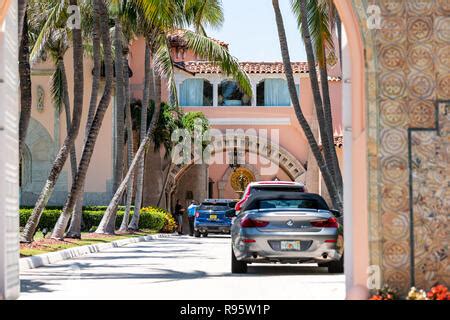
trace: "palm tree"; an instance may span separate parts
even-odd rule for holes
[[[83,145],[85,145],[89,137],[89,132],[96,112],[98,100],[100,82],[101,72],[101,45],[99,19],[97,15],[96,15],[90,19],[84,19],[92,22],[92,26],[91,30],[84,30],[87,38],[92,38],[92,48],[93,74],[89,107],[85,129]],[[68,238],[81,238],[81,230],[83,206],[83,198],[84,191],[82,191],[79,196],[73,214],[66,236]],[[91,9],[89,6],[87,11]]]
[[[19,151],[22,152],[31,115],[32,94],[31,79],[30,57],[29,50],[28,20],[26,10],[26,4],[24,7],[24,14],[23,23],[18,25],[21,31],[19,51],[19,67],[21,106],[19,125]]]
[[[84,184],[87,172],[104,116],[111,101],[112,83],[113,82],[112,51],[111,42],[109,34],[109,17],[107,7],[104,0],[93,0],[94,20],[98,18],[98,23],[93,24],[95,28],[99,28],[96,32],[100,35],[103,48],[103,52],[105,68],[105,85],[102,97],[98,103],[94,118],[93,118],[79,164],[77,174],[68,197],[64,206],[63,211],[56,224],[52,234],[52,238],[60,239],[63,238],[68,221],[81,192],[83,192]],[[99,79],[94,77],[93,81],[99,81]],[[94,59],[100,59],[100,57],[94,57]]]
[[[128,64],[128,60],[125,54],[123,60],[123,65],[125,96],[126,126],[127,132],[127,161],[128,167],[130,164],[134,156],[133,151],[133,144],[134,140],[133,135],[133,130],[130,101],[130,90],[129,83]],[[125,232],[128,228],[128,220],[131,208],[132,201],[133,197],[134,172],[132,172],[128,186],[126,200],[126,205],[123,220],[121,224],[120,231]]]
[[[23,31],[23,25],[27,18],[26,19],[27,4],[27,0],[18,0],[18,35],[19,43],[21,42]]]
[[[302,4],[300,0],[292,0],[292,9],[297,18],[299,27],[303,37],[307,54],[311,83],[320,131],[323,142],[325,160],[342,199],[342,177],[334,143],[334,136],[330,97],[328,80],[327,59],[327,52],[334,53],[334,40],[332,34],[333,28],[337,23],[338,14],[332,0],[308,1]],[[318,64],[321,78],[321,92],[317,77],[316,60]],[[306,12],[301,10],[303,4],[306,8]]]
[[[115,117],[115,135],[114,140],[116,144],[115,166],[113,184],[113,193],[117,189],[118,185],[122,179],[123,166],[124,162],[123,157],[124,137],[125,127],[124,116],[125,112],[124,89],[124,79],[123,72],[119,72],[123,69],[123,60],[121,59],[123,52],[123,41],[122,26],[119,14],[117,14],[115,21],[114,36],[115,58],[115,78],[116,82],[115,91],[116,102]]]
[[[140,137],[140,143],[142,143],[144,139],[147,128],[147,112],[150,101],[149,97],[150,93],[150,88],[154,79],[151,73],[151,57],[150,46],[146,40],[145,53],[144,68],[145,72],[144,79],[143,99],[141,109]],[[143,184],[144,180],[143,177],[144,173],[145,161],[145,156],[142,156],[139,161],[137,172],[136,191],[136,196],[133,216],[128,228],[134,230],[138,230],[139,217],[142,201]]]
[[[286,35],[282,16],[278,0],[272,0],[276,21],[279,38],[281,52],[286,76],[288,84],[288,88],[297,118],[304,132],[310,147],[323,176],[324,180],[333,202],[334,206],[339,209],[342,208],[342,203],[333,178],[322,155],[321,151],[308,122],[305,117],[301,108],[296,89],[292,69],[289,53]],[[310,76],[312,76],[312,72],[310,70]]]
[[[73,28],[72,33],[73,59],[74,73],[74,86],[73,115],[72,122],[69,133],[66,137],[55,159],[47,180],[37,201],[30,217],[25,227],[21,236],[21,241],[26,242],[31,242],[35,233],[38,224],[43,211],[54,189],[57,180],[62,170],[68,156],[71,148],[78,134],[81,120],[83,105],[84,78],[83,63],[83,46],[81,29]],[[70,5],[78,6],[78,0],[69,0]]]
[[[252,95],[251,86],[248,77],[242,70],[236,59],[230,54],[228,50],[207,37],[185,29],[182,35],[188,46],[194,53],[207,59],[220,67],[225,74],[233,76],[246,94]],[[138,162],[140,157],[144,155],[145,146],[151,142],[151,137],[155,128],[160,111],[160,105],[155,103],[155,110],[153,114],[151,123],[145,137],[142,141],[133,161],[130,166],[127,174],[116,192],[109,205],[96,232],[112,234],[114,231],[116,212],[120,199],[127,186],[131,174]],[[170,52],[167,36],[173,29],[176,24],[169,26],[163,24],[159,26],[160,33],[155,36],[153,42],[156,49],[155,54],[155,65],[158,75],[164,75],[168,79],[169,91],[176,103],[176,87],[174,83],[173,70],[173,63]],[[186,18],[182,19],[177,17],[185,15],[184,8],[180,8],[175,5],[174,7],[181,11],[181,13],[172,11],[170,14],[176,20],[186,22]]]

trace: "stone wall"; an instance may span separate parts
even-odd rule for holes
[[[353,0],[353,7],[359,18],[365,51],[366,67],[368,148],[369,170],[369,241],[371,264],[381,266],[383,281],[405,293],[412,284],[427,289],[436,283],[449,284],[448,244],[449,240],[448,216],[450,197],[450,176],[449,171],[450,155],[448,129],[450,118],[449,105],[445,101],[450,99],[450,2],[442,0],[387,0],[361,1]],[[381,28],[368,25],[368,16],[376,13],[367,11],[368,4],[379,6],[381,13]]]

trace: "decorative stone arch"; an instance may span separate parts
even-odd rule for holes
[[[306,174],[306,169],[288,150],[271,142],[262,148],[262,156],[267,159],[279,164],[280,168],[294,181],[299,182],[305,182]],[[172,193],[176,186],[176,183],[182,176],[194,163],[193,162],[183,165],[172,165],[169,172],[166,187],[166,192]],[[249,139],[245,146],[240,147],[236,147],[238,151],[249,152],[254,149],[252,149],[254,141],[253,139]],[[227,149],[225,140],[225,145],[219,140],[213,153],[214,154],[218,152],[225,152]],[[273,150],[277,150],[279,152],[273,152]],[[255,170],[252,170],[256,176]]]
[[[29,182],[21,186],[21,203],[27,205],[32,205],[37,196],[40,192],[48,177],[48,174],[51,169],[57,150],[53,139],[45,127],[37,120],[31,117],[25,141],[26,150],[28,150],[28,157],[32,161],[23,169],[31,171],[24,171],[24,173],[29,174]],[[63,171],[60,176],[56,185],[55,191],[67,191],[67,173]]]

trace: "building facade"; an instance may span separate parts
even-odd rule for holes
[[[327,193],[323,190],[318,170],[292,106],[282,62],[241,62],[241,66],[251,80],[253,95],[244,95],[234,80],[227,77],[214,65],[194,55],[184,44],[179,33],[175,33],[169,38],[172,48],[172,57],[175,63],[175,78],[180,106],[184,112],[202,112],[207,118],[212,128],[225,134],[230,130],[244,133],[248,136],[265,136],[272,149],[279,151],[279,158],[261,157],[253,161],[252,152],[247,146],[238,151],[238,155],[241,159],[237,170],[231,166],[233,147],[214,151],[214,159],[223,159],[210,164],[189,163],[182,166],[171,164],[166,179],[158,164],[164,162],[164,152],[147,155],[144,195],[144,205],[158,205],[170,209],[178,198],[184,205],[193,200],[201,201],[206,198],[237,198],[242,186],[234,182],[240,176],[246,176],[246,183],[258,180],[279,180],[300,181],[306,184],[310,192]],[[37,62],[32,67],[32,89],[33,95],[32,116],[21,163],[21,205],[33,205],[46,179],[56,153],[67,132],[64,110],[56,109],[49,93],[51,77],[55,68],[50,60]],[[115,145],[115,101],[114,96],[102,126],[87,176],[85,204],[96,205],[106,205],[111,197],[112,183],[117,149]],[[295,81],[302,109],[317,134],[317,125],[311,91],[307,62],[294,62],[293,66]],[[144,60],[144,39],[136,39],[130,46],[129,64],[132,71],[130,82],[132,99],[137,100],[142,98],[144,78],[143,66]],[[339,64],[335,63],[330,69],[330,87],[336,137],[341,135],[341,86]],[[68,160],[48,205],[63,205],[70,187],[71,174]],[[87,107],[92,79],[92,61],[85,59],[85,111]],[[161,101],[169,101],[167,82],[163,78],[157,89],[160,94]],[[65,60],[68,79],[72,78],[72,62],[70,49]],[[81,129],[76,144],[78,160],[80,156],[84,136]],[[165,180],[166,184],[159,201],[161,191],[154,188],[157,179]],[[83,112],[83,124],[86,120],[87,112]],[[224,42],[216,41],[223,46],[228,47]],[[70,95],[72,84],[68,83]],[[338,148],[339,157],[342,151]]]

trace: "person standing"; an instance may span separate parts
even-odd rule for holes
[[[174,215],[178,224],[178,234],[181,235],[182,235],[183,217],[184,208],[183,207],[180,203],[180,202],[179,198],[176,202]]]
[[[194,236],[194,229],[195,215],[196,209],[198,206],[196,201],[194,200],[192,200],[187,210],[188,210],[189,228],[190,229],[189,232],[190,236]]]

